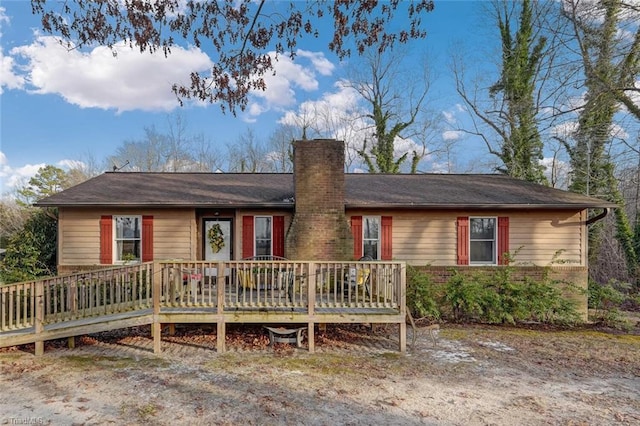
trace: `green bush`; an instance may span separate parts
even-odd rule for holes
[[[448,281],[445,287],[445,293],[443,299],[444,305],[449,308],[453,320],[461,322],[476,320],[483,315],[483,302],[491,297],[486,295],[478,275],[470,276],[465,275],[454,269],[454,274]]]
[[[438,296],[437,287],[433,282],[431,278],[427,273],[423,272],[412,266],[407,265],[407,307],[412,316],[416,318],[428,318],[432,320],[436,320],[440,318],[441,314],[438,305]]]
[[[592,319],[601,322],[603,325],[616,328],[626,328],[630,325],[624,319],[619,308],[627,299],[627,293],[631,288],[631,284],[612,279],[606,284],[601,284],[594,281],[590,280],[588,286],[588,305],[592,312]]]
[[[417,318],[427,317],[432,320],[444,319],[456,322],[477,322],[495,324],[513,324],[529,321],[559,324],[574,324],[581,320],[575,301],[567,297],[568,293],[582,291],[573,284],[551,279],[551,268],[545,268],[541,279],[535,279],[530,277],[516,278],[516,267],[512,266],[497,267],[490,271],[459,271],[453,267],[451,276],[445,284],[436,284],[427,272],[408,265],[407,270],[407,306],[412,315]]]

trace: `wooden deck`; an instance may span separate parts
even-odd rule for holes
[[[406,349],[406,295],[405,265],[401,262],[310,262],[288,261],[234,261],[230,262],[153,262],[0,286],[0,347],[36,342],[36,355],[44,353],[43,341],[141,325],[152,325],[155,352],[161,352],[161,329],[163,324],[192,323],[217,323],[218,352],[225,351],[225,323],[295,324],[308,327],[308,350],[314,351],[314,324],[329,323],[389,323],[398,325],[400,352]]]

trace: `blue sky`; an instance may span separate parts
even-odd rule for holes
[[[90,157],[100,161],[112,154],[123,141],[143,138],[144,127],[154,126],[163,131],[170,113],[180,112],[187,122],[190,133],[200,133],[222,150],[250,127],[259,136],[267,135],[288,116],[295,115],[304,103],[327,102],[338,110],[348,95],[335,84],[345,77],[346,63],[341,63],[318,41],[308,40],[300,44],[295,62],[284,59],[277,64],[277,77],[269,80],[267,92],[251,95],[249,108],[235,117],[230,114],[223,115],[217,105],[187,105],[181,109],[171,91],[171,84],[186,78],[192,69],[206,69],[210,61],[205,52],[183,46],[166,59],[161,55],[152,56],[123,48],[115,60],[109,51],[99,47],[67,52],[39,30],[39,19],[31,14],[30,1],[1,1],[0,7],[1,52],[2,67],[0,71],[1,95],[0,182],[2,194],[23,183],[45,163],[64,167],[71,161],[82,161]],[[445,123],[461,111],[448,68],[451,46],[456,45],[472,51],[490,52],[494,49],[483,36],[494,28],[493,24],[482,25],[481,1],[436,1],[436,8],[426,19],[427,38],[412,45],[410,50],[418,55],[427,52],[434,79],[427,102],[435,117]],[[469,158],[486,155],[483,145],[469,141],[457,148]],[[434,140],[456,139],[461,135],[442,125]],[[435,165],[425,164],[427,170]]]

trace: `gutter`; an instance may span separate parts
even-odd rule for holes
[[[599,214],[589,219],[585,222],[587,226],[591,225],[605,218],[608,214],[610,209],[608,208],[603,208],[603,211]]]

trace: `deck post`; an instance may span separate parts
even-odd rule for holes
[[[308,299],[307,303],[308,315],[309,318],[307,334],[308,344],[308,349],[310,353],[315,353],[315,344],[314,337],[315,325],[313,319],[315,315],[315,307],[316,299],[315,301],[316,289],[316,264],[312,262],[308,266],[309,270],[307,276],[309,277],[307,287]]]
[[[399,350],[402,354],[406,352],[406,335],[407,331],[406,322],[407,311],[406,302],[406,265],[407,264],[403,263],[399,266],[401,267],[400,276],[399,303],[400,301],[400,315],[401,321],[399,324]]]
[[[152,295],[153,303],[153,320],[152,324],[153,348],[155,354],[161,354],[161,323],[159,322],[160,304],[162,281],[162,277],[165,271],[158,262],[154,262],[153,267]]]
[[[43,329],[45,307],[44,302],[44,281],[39,281],[41,282],[36,282],[35,289],[34,301],[36,308],[35,314],[34,329],[36,335],[35,348],[35,356],[42,356],[44,353],[44,341],[38,338],[41,333],[42,333]]]
[[[217,289],[216,310],[218,319],[217,321],[216,344],[216,349],[219,354],[225,352],[226,330],[226,326],[224,318],[225,289],[226,285],[225,268],[225,262],[219,262],[217,266],[217,272],[216,285]]]

